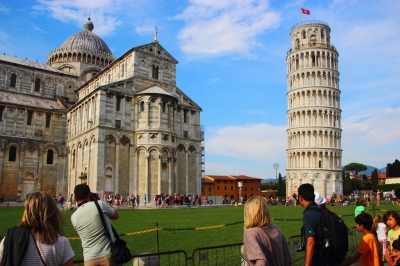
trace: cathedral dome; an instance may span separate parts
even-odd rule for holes
[[[110,50],[106,43],[98,36],[91,31],[94,29],[94,25],[91,21],[89,17],[88,20],[83,26],[84,31],[75,34],[68,38],[60,47],[60,49],[75,50],[88,50],[106,53],[107,54],[111,54]]]
[[[92,32],[94,25],[89,17],[87,22],[84,23],[82,32],[77,33],[68,38],[60,47],[53,50],[48,54],[47,63],[58,68],[63,67],[56,64],[65,64],[75,62],[79,62],[100,67],[106,67],[115,59],[106,43],[98,36]]]

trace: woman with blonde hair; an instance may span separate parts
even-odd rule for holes
[[[271,224],[271,219],[267,201],[265,197],[256,195],[251,197],[246,203],[244,209],[244,225],[245,229],[244,234],[244,256],[250,266],[255,265],[259,266],[268,265],[292,265],[292,252],[284,236],[278,226]]]
[[[61,265],[66,266],[73,265],[73,258],[74,254],[62,228],[64,221],[60,211],[50,194],[41,191],[26,195],[25,208],[19,227],[15,227],[7,229],[5,236],[0,244],[0,266],[13,265]]]

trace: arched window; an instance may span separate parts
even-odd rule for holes
[[[10,81],[10,87],[16,88],[14,87],[16,87],[16,83],[17,77],[15,73],[14,72],[11,76]]]
[[[50,149],[47,151],[47,164],[53,164],[54,151]]]
[[[158,79],[158,66],[154,65],[153,64],[152,73],[152,78],[154,79]]]
[[[13,147],[10,147],[9,152],[9,161],[14,161],[15,163],[16,159],[17,150],[15,146],[11,146]]]
[[[306,39],[306,31],[303,31],[302,34],[302,38],[305,39]]]
[[[36,78],[35,83],[34,91],[36,92],[40,92],[41,80],[38,78]]]
[[[145,106],[143,100],[140,104],[140,111],[143,112],[145,108]]]

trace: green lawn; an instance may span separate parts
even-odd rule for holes
[[[243,206],[238,207],[166,209],[119,209],[120,218],[112,223],[119,234],[135,232],[136,233],[156,228],[157,222],[159,229],[159,251],[185,250],[189,257],[193,250],[200,247],[238,243],[242,242],[243,232]],[[279,226],[287,239],[291,236],[300,234],[303,207],[299,206],[271,206],[270,211],[273,218],[273,223]],[[123,237],[133,254],[157,252],[157,232],[135,234]],[[0,208],[0,236],[4,235],[5,229],[17,225],[21,219],[23,208],[15,207],[11,208]],[[354,226],[354,205],[345,207],[341,206],[330,207],[337,215],[342,215],[349,228]],[[72,211],[64,211],[66,223],[65,230],[67,237],[78,237],[71,224],[70,219]],[[82,252],[80,240],[69,240],[75,253],[75,260],[82,259]],[[381,206],[382,210],[377,210],[375,214],[382,213],[386,210],[399,208],[392,206]],[[195,228],[216,226],[225,225],[217,228],[207,228],[203,230],[195,230]],[[371,205],[365,209],[373,209]],[[374,216],[374,212],[370,211],[370,215]]]

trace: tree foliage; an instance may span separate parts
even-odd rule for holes
[[[396,159],[393,164],[387,164],[386,171],[387,178],[388,177],[400,177],[400,164],[399,160]]]
[[[376,168],[372,173],[371,175],[372,179],[371,182],[372,180],[372,190],[375,192],[377,192],[378,182],[378,172]]]
[[[354,195],[355,194],[359,191],[357,190],[360,190],[361,186],[361,180],[357,178],[353,178],[352,180],[351,178],[351,182]]]
[[[353,186],[351,178],[350,180],[350,175],[351,174],[347,173],[346,172],[343,184],[343,193],[345,194],[349,194],[353,192]],[[344,176],[344,173],[343,174]]]
[[[282,184],[283,184],[282,178],[280,172],[279,174],[277,186],[277,195],[278,197],[282,197],[284,195],[283,192],[283,188]]]
[[[355,162],[348,164],[344,166],[344,170],[347,171],[352,171],[356,176],[358,173],[359,172],[367,170],[367,166],[363,164],[357,163],[353,163]]]

